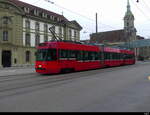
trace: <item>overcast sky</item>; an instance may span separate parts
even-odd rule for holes
[[[127,0],[50,0],[50,1],[55,3],[53,5],[49,2],[47,2],[48,0],[20,0],[26,2],[45,9],[52,11],[59,14],[63,14],[67,19],[71,20],[75,20],[84,28],[81,32],[81,40],[89,39],[89,34],[95,32],[95,17],[96,11],[98,14],[98,30],[99,32],[115,30],[122,29],[124,25],[123,18],[127,9]],[[139,3],[135,2],[138,0],[130,0],[131,10],[134,15],[135,19],[135,27],[137,30],[137,34],[141,36],[143,36],[147,38],[150,38],[150,14],[149,16],[150,8],[150,0],[139,0]]]

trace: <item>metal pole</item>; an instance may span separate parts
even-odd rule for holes
[[[98,33],[98,14],[96,12],[96,33]]]

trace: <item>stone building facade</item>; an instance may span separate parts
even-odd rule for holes
[[[49,28],[55,25],[53,28],[57,36],[63,40],[81,41],[80,40],[80,32],[82,28],[75,20],[71,21],[70,21],[63,16],[55,13],[23,2],[16,0],[0,0],[0,67],[22,66],[25,65],[34,65],[35,59],[36,46],[40,43],[47,41],[53,40],[53,35],[49,32]]]

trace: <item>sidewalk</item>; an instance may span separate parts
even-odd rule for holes
[[[20,75],[20,76],[24,74],[28,74],[32,73],[30,74],[35,73],[35,71],[34,66],[26,66],[24,67],[14,67],[4,68],[0,68],[0,77],[7,76],[16,75]]]

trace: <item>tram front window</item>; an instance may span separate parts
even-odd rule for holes
[[[57,60],[56,51],[56,49],[39,49],[36,54],[36,61],[52,61]]]

